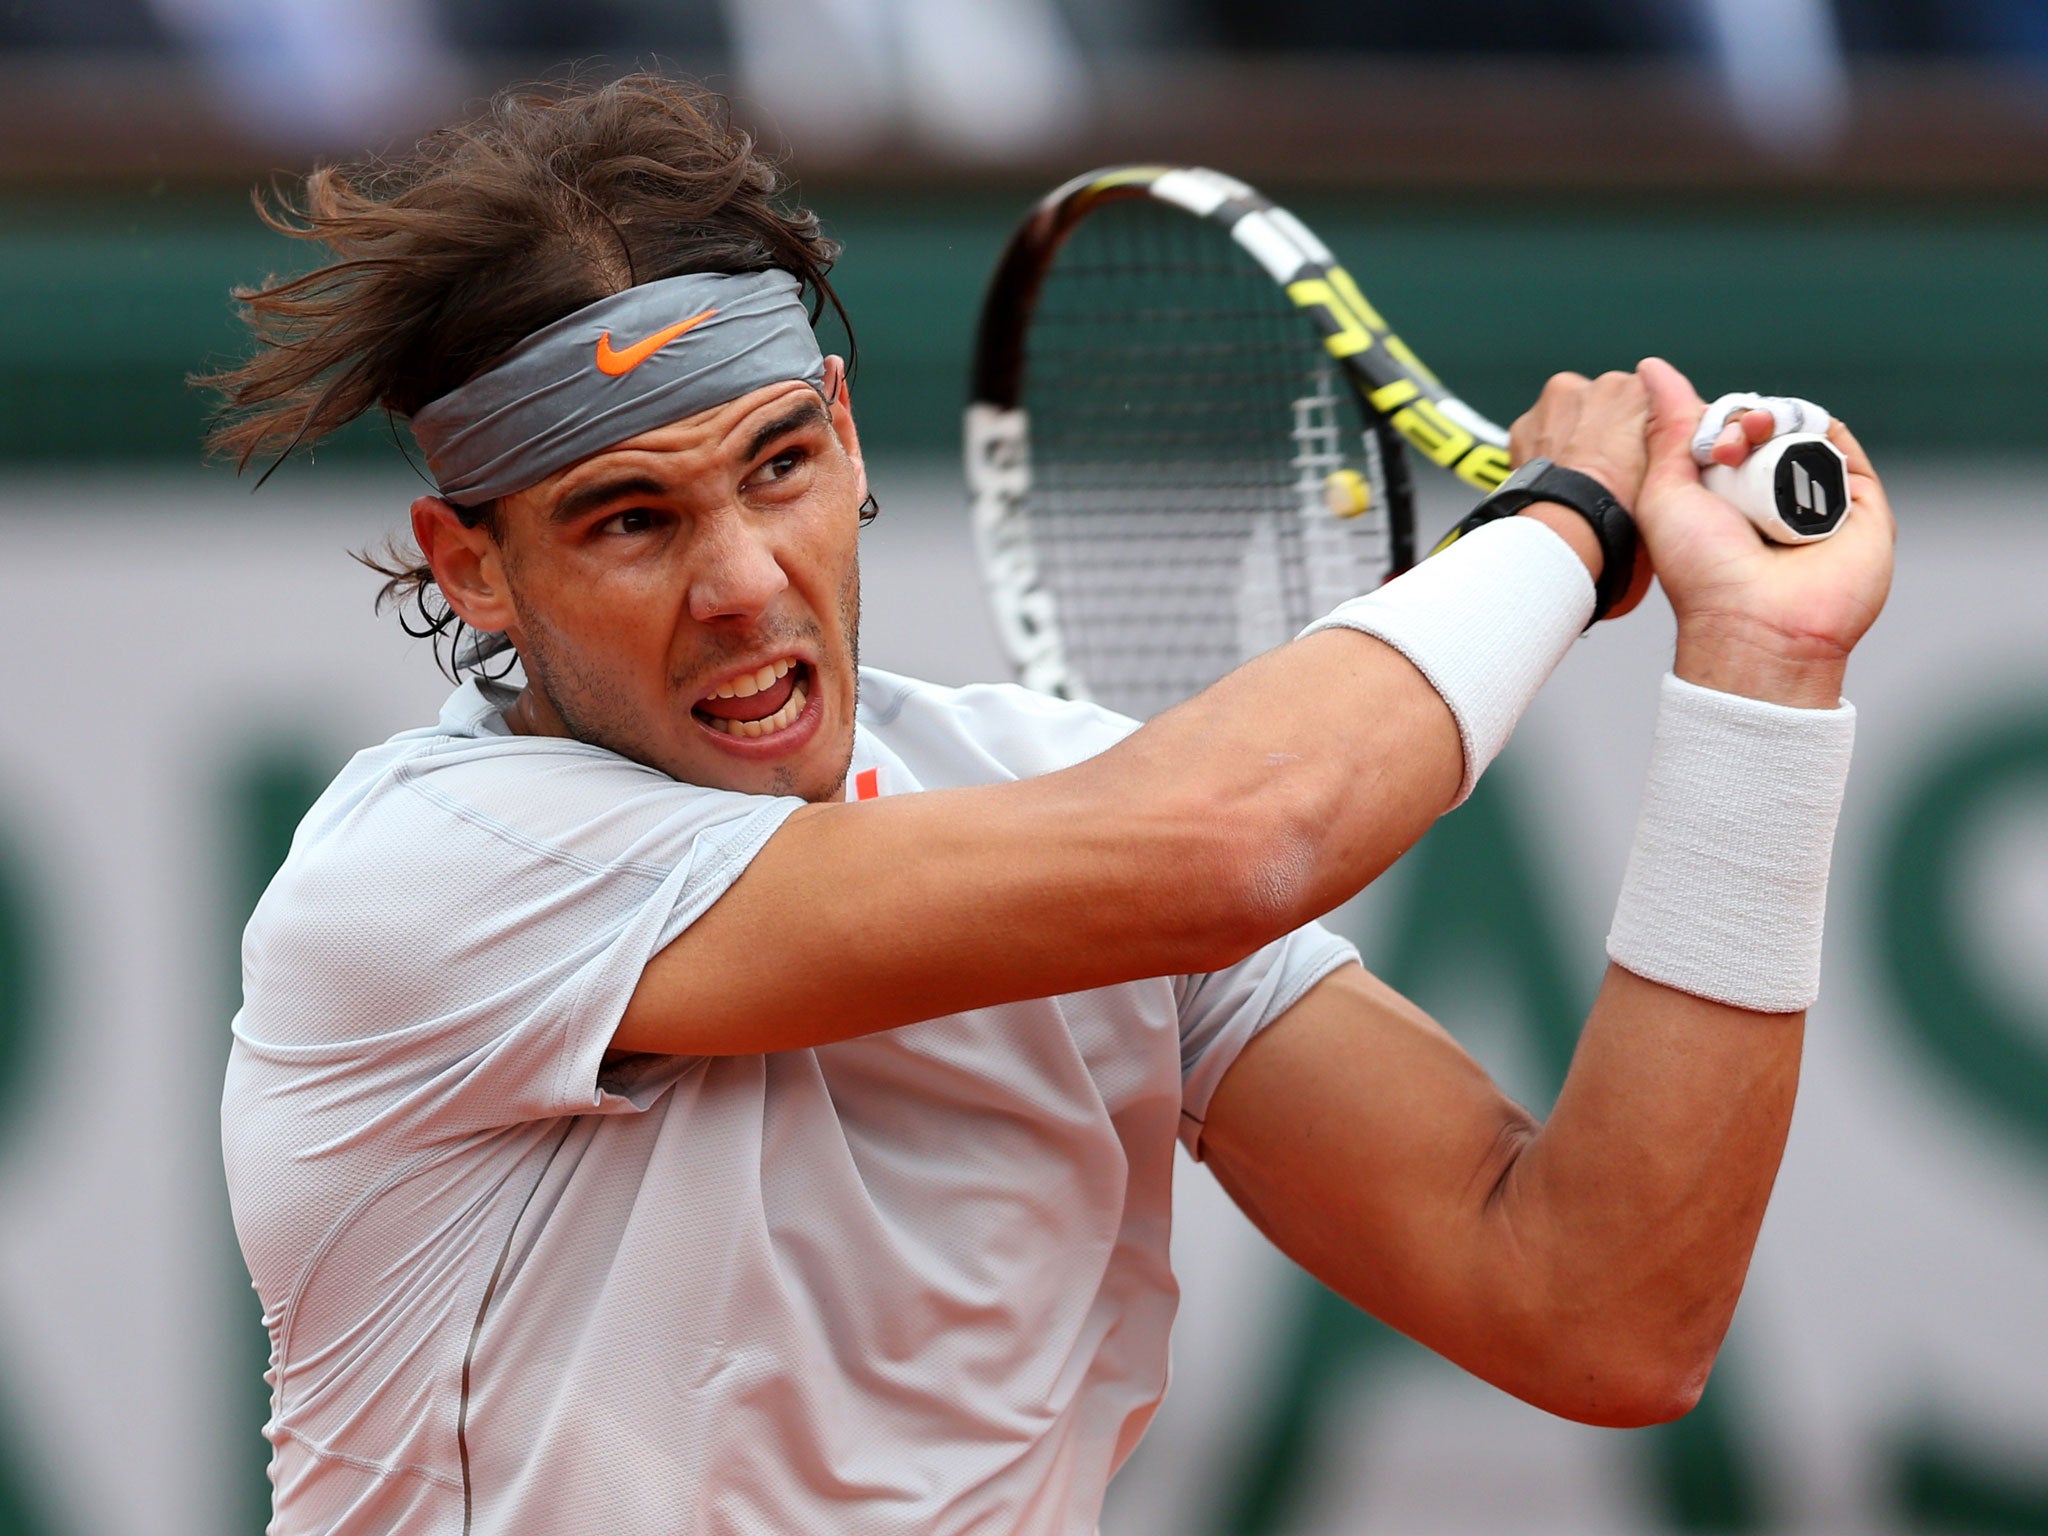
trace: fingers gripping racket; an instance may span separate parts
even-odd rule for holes
[[[1814,403],[1794,397],[1765,397],[1747,393],[1730,393],[1708,404],[1693,437],[1693,455],[1706,488],[1737,506],[1768,539],[1781,544],[1809,543],[1828,537],[1838,528],[1850,505],[1846,455],[1828,438],[1829,414]],[[1774,419],[1775,435],[1753,448],[1738,468],[1717,464],[1712,459],[1713,441],[1737,414],[1749,411],[1764,411]]]

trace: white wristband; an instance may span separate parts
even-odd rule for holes
[[[1532,518],[1510,516],[1482,525],[1405,574],[1368,594],[1349,600],[1303,631],[1303,636],[1338,626],[1374,635],[1406,657],[1441,695],[1457,723],[1464,755],[1464,773],[1455,803],[1466,800],[1486,766],[1505,744],[1525,708],[1591,619],[1595,588],[1584,564],[1559,534]]]
[[[1809,1007],[1818,994],[1823,922],[1830,857],[1854,739],[1855,711],[1846,701],[1833,710],[1796,709],[1691,685],[1667,673],[1663,682],[1653,753],[1638,823],[1608,943],[1609,959],[1638,975],[1711,1000],[1761,1012],[1797,1012]]]

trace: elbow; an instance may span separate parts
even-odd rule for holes
[[[1173,886],[1187,905],[1181,913],[1197,952],[1188,970],[1216,971],[1235,964],[1317,916],[1318,845],[1313,835],[1268,807],[1253,811],[1241,806],[1206,804],[1189,809],[1188,856],[1174,860]]]
[[[1595,1427],[1625,1429],[1650,1427],[1680,1419],[1698,1404],[1714,1363],[1711,1352],[1703,1359],[1689,1351],[1653,1352],[1648,1358],[1587,1363],[1582,1357],[1569,1377],[1570,1385],[1561,1391],[1554,1386],[1528,1400],[1561,1417]]]
[[[1629,1389],[1580,1413],[1568,1413],[1564,1416],[1594,1427],[1625,1429],[1645,1428],[1673,1422],[1691,1411],[1697,1404],[1704,1386],[1704,1377],[1689,1380],[1682,1375],[1630,1384]]]
[[[1699,1403],[1734,1311],[1736,1292],[1700,1291],[1661,1265],[1640,1273],[1611,1261],[1591,1275],[1579,1269],[1539,1289],[1547,1300],[1524,1311],[1514,1332],[1521,1344],[1522,1383],[1538,1388],[1526,1400],[1558,1416],[1596,1427],[1627,1429],[1665,1424],[1685,1416]]]

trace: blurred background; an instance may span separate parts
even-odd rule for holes
[[[0,0],[0,647],[0,1227],[0,1536],[228,1536],[265,1523],[263,1340],[219,1183],[217,1104],[241,924],[304,808],[352,749],[428,718],[446,689],[427,651],[370,611],[375,581],[347,556],[399,527],[419,482],[380,423],[286,467],[261,491],[200,459],[204,406],[183,377],[240,349],[227,289],[306,261],[257,225],[248,192],[325,159],[393,146],[508,81],[655,66],[711,80],[791,159],[803,193],[846,246],[839,276],[862,343],[856,404],[886,512],[867,536],[866,659],[949,682],[1002,676],[966,533],[956,442],[971,321],[995,251],[1030,197],[1084,167],[1123,158],[1207,163],[1263,185],[1322,233],[1405,337],[1479,409],[1508,420],[1555,370],[1624,367],[1653,350],[1687,367],[1703,391],[1780,389],[1816,397],[1855,426],[1891,482],[1903,527],[1896,598],[1850,673],[1862,723],[1799,1120],[1736,1329],[1702,1407],[1676,1426],[1621,1434],[1564,1425],[1457,1374],[1292,1274],[1185,1162],[1176,1244],[1186,1294],[1169,1405],[1110,1497],[1105,1536],[1349,1533],[2048,1532],[2048,532],[2039,489],[2048,454],[2048,0],[365,0]],[[1482,791],[1341,918],[1380,970],[1435,1009],[1525,1101],[1547,1108],[1597,978],[1671,631],[1657,603],[1581,645]],[[1464,498],[1437,485],[1423,531],[1433,536]]]

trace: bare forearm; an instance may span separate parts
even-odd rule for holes
[[[1784,1146],[1797,1086],[1804,1015],[1749,1013],[1678,992],[1611,966],[1554,1113],[1505,1170],[1491,1214],[1513,1237],[1503,1250],[1517,1255],[1544,1326],[1544,1346],[1528,1363],[1553,1383],[1588,1390],[1577,1416],[1601,1418],[1604,1399],[1627,1420],[1683,1410],[1703,1382],[1738,1299]]]
[[[1204,800],[1247,833],[1242,857],[1260,862],[1280,903],[1278,933],[1323,913],[1354,894],[1406,850],[1483,770],[1537,684],[1583,626],[1601,566],[1601,547],[1584,517],[1563,507],[1537,502],[1507,527],[1483,529],[1393,587],[1339,611],[1326,622],[1365,630],[1325,629],[1260,660],[1133,738],[1132,746],[1169,762],[1202,762]],[[1441,694],[1408,655],[1444,684]],[[1392,636],[1405,655],[1371,635]],[[1542,662],[1533,674],[1517,663]]]
[[[1697,1395],[1734,1307],[1785,1139],[1798,1067],[1801,1017],[1742,1013],[1612,969],[1551,1120],[1542,1126],[1498,1092],[1473,1060],[1418,1008],[1360,970],[1335,974],[1247,1047],[1213,1097],[1202,1143],[1212,1167],[1246,1212],[1287,1252],[1342,1295],[1499,1387],[1564,1417],[1619,1427],[1660,1421],[1685,1411]]]
[[[1104,801],[1185,795],[1189,812],[1211,825],[1243,879],[1239,896],[1249,921],[1241,937],[1247,949],[1285,933],[1354,895],[1408,849],[1452,802],[1464,766],[1456,725],[1443,700],[1407,659],[1368,635],[1336,630],[1312,636],[1257,659],[1191,701],[1160,717],[1089,768],[1102,774]]]

